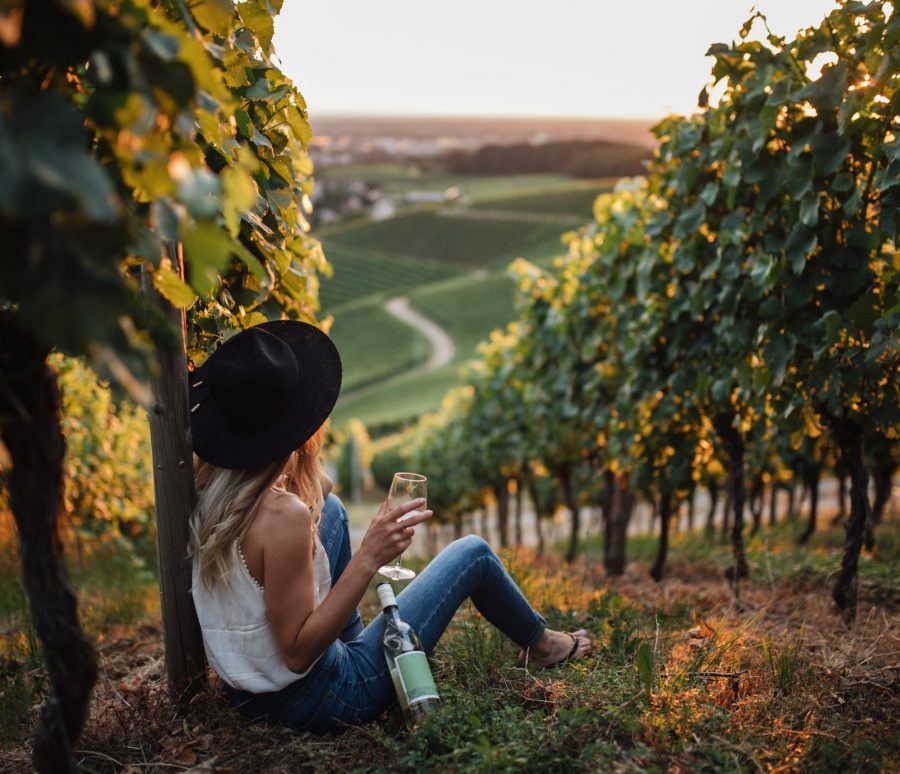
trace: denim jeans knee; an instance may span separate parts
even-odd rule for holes
[[[469,534],[455,541],[450,545],[457,544],[467,552],[471,553],[475,556],[486,554],[493,554],[494,552],[490,545],[480,536],[473,534]]]

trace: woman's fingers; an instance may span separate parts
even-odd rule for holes
[[[423,511],[415,511],[415,512],[400,518],[396,521],[405,528],[411,528],[421,523],[429,518],[433,515],[433,511],[429,510]]]
[[[390,513],[390,518],[396,521],[402,521],[414,518],[414,512],[419,511],[423,508],[426,502],[426,498],[417,498],[401,504],[393,508]]]
[[[396,523],[400,523],[406,526],[414,526],[430,516],[432,512],[424,509],[426,501],[425,498],[419,498],[400,505],[391,511],[390,516]]]

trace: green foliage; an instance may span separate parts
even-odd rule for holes
[[[63,431],[66,437],[64,510],[65,522],[79,540],[105,539],[130,541],[141,540],[152,546],[155,533],[153,502],[153,468],[150,449],[149,428],[144,411],[127,399],[115,400],[109,385],[99,379],[83,361],[57,356],[52,357],[63,398]]]
[[[656,679],[656,661],[654,651],[649,642],[643,642],[639,646],[635,655],[635,667],[638,671],[643,689],[648,696],[652,693]]]
[[[759,14],[745,26],[738,43],[712,46],[713,82],[724,81],[722,97],[693,116],[668,118],[653,129],[660,143],[645,180],[624,181],[594,201],[595,224],[567,236],[569,253],[550,271],[523,260],[516,263],[520,320],[492,336],[468,380],[466,401],[452,401],[424,435],[423,455],[438,459],[435,468],[458,471],[461,499],[474,496],[497,477],[544,470],[563,481],[573,471],[611,472],[645,496],[683,497],[697,482],[721,476],[726,455],[742,488],[738,446],[755,473],[778,478],[793,467],[791,455],[804,446],[816,464],[829,464],[835,457],[822,433],[838,419],[848,419],[871,434],[895,438],[900,427],[900,297],[896,235],[900,206],[896,127],[900,15],[889,3],[841,3],[825,20],[787,40],[768,34],[760,41],[748,37]],[[470,451],[461,458],[443,439],[465,439]]]
[[[397,255],[436,259],[461,267],[477,267],[509,261],[526,248],[536,246],[558,238],[559,227],[552,223],[535,223],[526,218],[520,219],[499,218],[481,219],[474,223],[454,217],[452,211],[442,212],[420,211],[398,216],[387,220],[332,229],[328,233],[328,242],[342,248],[372,249]]]
[[[590,217],[594,201],[599,194],[612,190],[614,181],[585,183],[546,190],[538,193],[523,192],[515,196],[505,196],[479,199],[472,204],[473,209],[486,209],[522,212],[549,213],[578,216],[585,220]]]
[[[0,274],[0,297],[41,342],[109,366],[111,358],[145,354],[137,333],[160,328],[137,298],[140,266],[148,271],[158,290],[177,306],[192,309],[191,350],[198,360],[226,331],[281,315],[311,320],[317,308],[317,272],[328,270],[319,244],[307,236],[312,164],[306,152],[310,134],[303,98],[270,58],[273,7],[262,1],[193,4],[190,10],[179,0],[162,2],[96,0],[71,12],[65,4],[17,0],[17,12],[9,16],[0,56],[0,73],[4,86],[0,104],[0,236],[9,257]],[[185,284],[173,264],[175,243],[183,245],[188,272]]]
[[[21,720],[25,715],[32,704],[35,692],[29,677],[14,665],[7,665],[0,674],[0,749],[20,740],[22,735]]]
[[[761,643],[766,663],[770,671],[773,682],[777,690],[784,696],[788,696],[793,690],[800,675],[800,666],[803,638],[802,629],[800,635],[793,643],[779,643],[769,638],[764,638]]]
[[[498,272],[483,276],[465,276],[413,289],[408,295],[413,306],[446,330],[454,341],[457,361],[468,360],[476,355],[476,347],[485,338],[485,332],[504,327],[515,316],[514,301],[515,285],[506,272]]]
[[[398,294],[418,286],[455,276],[459,273],[457,269],[440,261],[434,261],[379,252],[375,244],[366,249],[345,247],[332,243],[326,237],[323,241],[334,276],[323,281],[320,292],[323,310],[333,312],[340,318],[344,316],[344,311],[338,308],[345,304],[357,301],[372,294]]]
[[[337,316],[330,332],[339,349],[344,367],[342,390],[346,394],[356,389],[407,371],[423,364],[429,356],[429,346],[427,340],[418,330],[399,320],[386,311],[381,298],[365,300],[344,308]]]
[[[384,437],[373,444],[372,453],[371,470],[374,483],[383,491],[388,491],[391,485],[394,472],[414,469],[410,456],[410,435],[408,431],[403,431],[393,435]],[[429,478],[429,507],[433,508],[435,494],[434,487],[437,482],[434,478]]]

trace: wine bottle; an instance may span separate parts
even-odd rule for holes
[[[440,698],[421,642],[413,627],[401,620],[393,589],[387,581],[377,585],[376,589],[384,612],[385,626],[383,641],[383,650],[406,724],[411,729],[424,714],[440,706]]]

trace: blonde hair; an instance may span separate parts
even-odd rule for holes
[[[265,496],[281,479],[284,483],[284,488],[304,501],[313,513],[313,535],[317,532],[324,500],[321,485],[321,463],[319,457],[323,443],[324,427],[318,430],[302,447],[288,456],[262,467],[236,470],[221,468],[194,457],[194,473],[197,492],[197,502],[190,519],[189,557],[199,563],[200,580],[210,590],[219,582],[227,582],[237,554],[234,549],[245,537]]]

